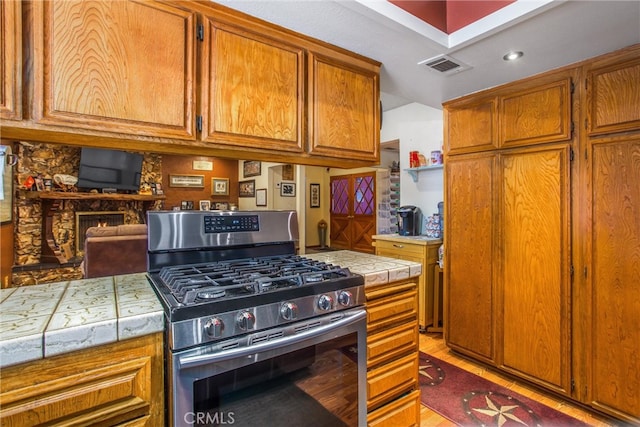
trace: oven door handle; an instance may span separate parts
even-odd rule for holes
[[[339,320],[329,324],[320,326],[297,334],[254,345],[240,348],[225,350],[218,353],[189,356],[179,356],[178,362],[181,369],[186,369],[246,356],[257,353],[267,351],[297,343],[314,338],[323,334],[357,323],[366,317],[366,310],[363,309],[352,313]]]

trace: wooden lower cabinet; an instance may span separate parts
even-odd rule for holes
[[[367,303],[367,389],[368,424],[372,426],[410,426],[419,425],[418,343],[417,300],[418,293],[416,281],[412,279],[380,285],[368,285],[366,289]]]
[[[164,424],[163,333],[158,333],[39,360],[2,369],[0,387],[0,425],[5,426],[33,426],[37,425],[58,426],[98,425],[103,426],[160,426]]]
[[[420,425],[416,423],[416,419],[419,419],[420,407],[420,390],[416,390],[379,409],[369,413],[368,420],[368,425],[372,427],[386,427],[409,426]]]
[[[418,282],[419,307],[418,308],[418,322],[421,331],[427,330],[428,327],[439,328],[438,319],[434,319],[434,308],[436,303],[443,304],[434,300],[434,270],[438,260],[438,250],[443,241],[437,239],[431,240],[413,240],[410,238],[405,238],[389,237],[388,241],[384,236],[378,235],[374,237],[376,255],[417,262],[422,264],[422,274],[416,278]]]

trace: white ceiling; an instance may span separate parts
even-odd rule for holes
[[[384,111],[414,102],[440,109],[443,102],[457,97],[606,53],[640,42],[640,0],[613,1],[609,0],[522,0],[452,34],[448,35],[421,21],[384,0],[222,0],[217,2],[265,20],[377,60],[383,64],[381,72],[381,91]],[[459,73],[445,75],[431,70],[418,62],[444,54],[472,67]],[[525,55],[517,62],[507,63],[501,58],[509,50],[521,50]]]

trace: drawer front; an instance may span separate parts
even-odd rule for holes
[[[416,390],[368,414],[368,427],[379,427],[418,426],[420,423],[420,391]]]
[[[375,409],[381,405],[391,401],[408,391],[417,389],[418,363],[418,356],[416,352],[395,361],[379,367],[368,372],[367,379],[367,405],[369,410]]]
[[[380,300],[367,302],[367,332],[371,333],[378,329],[401,322],[406,323],[415,320],[418,306],[417,291],[414,286],[412,289]]]
[[[367,336],[367,364],[369,368],[381,364],[410,352],[416,352],[418,349],[418,326],[413,322],[409,324],[402,325]]]
[[[422,259],[424,258],[425,250],[426,246],[417,244],[396,242],[380,240],[375,241],[376,252],[382,252],[378,255],[385,256],[390,256],[395,258],[399,258],[399,255],[412,255]],[[382,255],[383,252],[392,255]]]

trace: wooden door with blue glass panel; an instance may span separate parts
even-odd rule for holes
[[[376,229],[375,172],[331,177],[331,187],[330,238],[330,248],[352,250],[370,253],[375,253],[372,244],[372,237]]]

